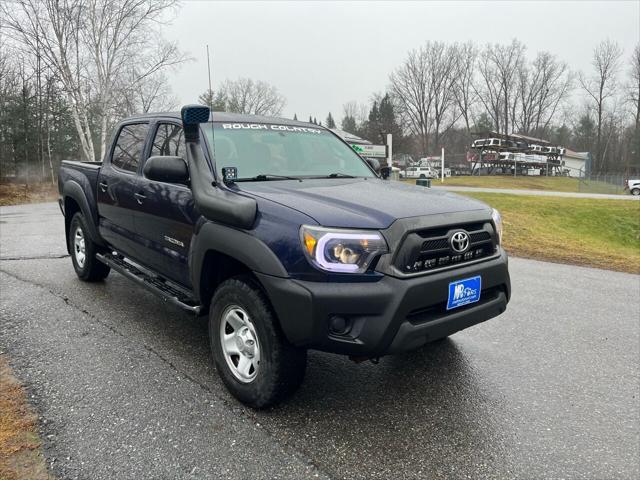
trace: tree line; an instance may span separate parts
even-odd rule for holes
[[[617,43],[606,40],[597,45],[592,54],[591,68],[587,71],[572,71],[568,64],[549,52],[539,52],[531,59],[527,59],[525,46],[516,39],[507,44],[490,44],[480,47],[472,42],[448,44],[443,42],[431,41],[408,53],[405,59],[390,75],[386,93],[372,95],[370,106],[348,101],[343,107],[342,128],[375,143],[382,142],[381,133],[394,133],[394,152],[411,153],[415,157],[438,154],[442,146],[450,152],[465,153],[473,139],[490,131],[506,134],[517,133],[544,139],[580,151],[587,151],[592,153],[592,172],[640,172],[640,44],[628,58]]]
[[[428,42],[409,53],[390,75],[386,92],[372,94],[367,105],[351,101],[344,104],[340,122],[330,112],[323,121],[310,116],[310,123],[339,128],[380,144],[388,133],[394,134],[394,150],[417,157],[438,154],[440,148],[463,154],[476,134],[488,131],[515,132],[548,139],[576,150],[593,152],[593,171],[623,171],[630,167],[640,168],[640,46],[627,58],[618,44],[605,40],[594,49],[590,71],[576,72],[554,55],[543,51],[528,59],[524,44],[515,40],[505,44],[489,44]],[[162,26],[177,12],[177,0],[14,0],[0,3],[0,180],[53,181],[61,159],[72,158],[94,161],[103,158],[112,127],[122,118],[137,113],[177,109],[166,74],[191,59],[161,35]],[[198,100],[216,110],[261,115],[281,115],[287,100],[276,87],[260,80],[243,78],[222,81],[213,91],[204,91]]]
[[[104,155],[111,127],[125,114],[166,108],[174,103],[166,77],[166,70],[188,60],[175,43],[164,40],[160,33],[161,26],[177,7],[176,0],[15,0],[0,3],[0,158],[3,177],[14,175],[25,178],[54,178],[54,168],[62,158],[74,157],[93,162]]]

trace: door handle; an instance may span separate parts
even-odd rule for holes
[[[106,192],[107,190],[108,184],[105,182],[100,182],[99,185],[102,192]]]
[[[143,202],[147,197],[142,193],[135,193],[134,196],[135,196],[138,203],[138,204],[142,204]]]

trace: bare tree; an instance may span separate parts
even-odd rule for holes
[[[455,68],[453,82],[453,93],[457,107],[464,122],[467,135],[470,135],[471,126],[474,120],[473,108],[477,100],[476,96],[473,89],[473,85],[475,80],[476,64],[478,53],[476,46],[470,41],[463,44],[457,45],[453,52],[455,56]]]
[[[440,138],[441,132],[446,132],[455,123],[456,119],[452,118],[448,126],[443,129],[443,124],[446,120],[455,101],[454,89],[456,61],[455,46],[447,46],[442,42],[428,42],[425,49],[429,74],[429,87],[430,94],[433,100],[433,108],[432,115],[429,116],[429,120],[433,127],[433,142],[434,148],[440,148]]]
[[[90,64],[95,73],[91,78],[95,79],[98,104],[100,115],[100,157],[105,154],[107,133],[111,119],[109,113],[116,97],[122,94],[115,88],[124,78],[128,87],[138,91],[146,89],[141,84],[149,80],[153,91],[153,84],[159,81],[153,76],[161,70],[179,63],[187,59],[178,52],[176,44],[164,41],[161,36],[155,34],[157,26],[165,14],[176,5],[176,0],[85,0],[84,13],[87,25],[82,30],[82,36],[92,60]]]
[[[478,97],[493,121],[497,131],[508,135],[516,109],[516,84],[515,80],[524,60],[525,46],[519,41],[515,39],[508,45],[493,44],[487,45],[480,55],[479,63],[480,83],[476,90]]]
[[[428,61],[426,52],[422,49],[410,51],[403,64],[390,75],[390,91],[400,108],[400,114],[412,133],[417,136],[423,153],[428,151],[428,139],[430,123],[429,121],[433,99],[432,93],[429,87],[429,78]]]
[[[562,101],[566,99],[572,85],[572,76],[566,63],[560,61],[553,55],[547,52],[539,52],[530,66],[523,63],[519,67],[517,82],[517,115],[513,119],[513,124],[521,133],[534,134],[540,136],[544,135],[555,116]]]
[[[162,72],[148,77],[143,81],[136,81],[138,74],[134,71],[128,76],[124,77],[123,85],[115,87],[119,93],[118,102],[113,107],[113,112],[109,117],[115,119],[132,115],[136,113],[147,113],[153,111],[169,111],[178,108],[178,100],[172,95],[171,90],[166,77]]]
[[[629,99],[632,105],[634,111],[635,125],[635,129],[640,129],[640,44],[637,44],[633,52],[631,59],[631,65],[629,91]]]
[[[247,78],[241,78],[234,81],[230,80],[226,80],[222,85],[220,89],[226,100],[226,109],[230,112],[247,114],[276,116],[281,114],[283,108],[286,102],[285,98],[278,92],[277,88],[263,81],[257,81]]]
[[[592,63],[594,70],[593,74],[589,76],[581,72],[579,76],[580,85],[586,93],[588,98],[591,102],[596,113],[597,129],[596,150],[592,167],[596,171],[596,166],[600,167],[600,162],[602,162],[604,157],[603,142],[603,128],[606,111],[606,102],[616,95],[617,89],[616,78],[620,65],[620,59],[622,54],[622,50],[616,42],[609,40],[605,40],[594,49]]]
[[[368,109],[367,105],[353,101],[349,101],[343,105],[343,118],[348,117],[353,118],[353,119],[357,125],[361,125],[367,120],[368,116]]]

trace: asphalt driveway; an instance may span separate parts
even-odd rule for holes
[[[288,403],[258,414],[241,406],[226,392],[209,358],[205,320],[187,316],[113,272],[103,284],[86,284],[77,280],[65,251],[62,217],[54,204],[0,207],[0,353],[7,354],[17,376],[28,386],[29,398],[39,413],[46,458],[53,473],[62,479],[161,478],[545,478],[637,478],[640,474],[639,447],[640,276],[518,259],[510,261],[514,296],[506,314],[417,352],[356,365],[341,357],[312,352],[306,378],[301,390]]]

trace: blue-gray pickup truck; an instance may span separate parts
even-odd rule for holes
[[[177,113],[148,114],[129,118],[118,125],[103,162],[64,161],[59,176],[60,203],[65,219],[67,247],[79,279],[101,282],[113,269],[176,306],[197,315],[208,315],[211,352],[220,376],[234,397],[256,409],[268,406],[292,393],[303,382],[308,348],[345,355],[360,361],[417,348],[504,313],[511,293],[507,256],[501,245],[502,224],[499,212],[476,200],[386,179],[389,172],[374,160],[364,160],[330,130],[311,124],[277,118],[210,112],[207,107],[193,105]]]

